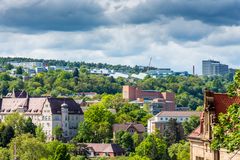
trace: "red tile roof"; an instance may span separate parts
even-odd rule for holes
[[[215,112],[218,116],[219,113],[226,113],[228,107],[233,104],[236,103],[236,104],[240,104],[240,97],[237,96],[231,97],[226,94],[216,94],[215,92],[214,96],[214,100]]]
[[[198,139],[201,138],[201,127],[199,126],[193,131],[191,131],[193,132],[189,134],[188,137],[189,138],[194,138]]]

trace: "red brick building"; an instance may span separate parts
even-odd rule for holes
[[[174,93],[166,92],[161,92],[153,90],[142,90],[136,87],[130,86],[123,86],[122,95],[123,93],[123,99],[131,101],[131,103],[140,104],[138,105],[142,106],[146,103],[148,103],[150,106],[151,113],[155,115],[161,111],[173,111],[176,109],[175,104],[175,95]]]
[[[124,86],[123,87],[123,91],[122,89],[123,97],[123,98],[128,100],[145,99],[151,99],[162,98],[169,101],[174,101],[175,99],[175,95],[174,93],[166,92],[162,92],[162,93],[158,91],[152,90],[142,90],[136,87],[130,86],[126,86],[128,85]]]
[[[226,113],[228,107],[233,104],[236,103],[236,104],[240,104],[240,97],[230,97],[226,94],[218,94],[208,91],[206,91],[204,97],[204,111],[201,115],[200,120],[200,126],[193,131],[188,137],[188,139],[190,142],[190,159],[193,160],[239,160],[240,158],[240,151],[232,153],[227,153],[227,151],[223,149],[218,150],[214,151],[210,149],[211,142],[214,137],[213,136],[213,128],[217,120],[219,113]]]

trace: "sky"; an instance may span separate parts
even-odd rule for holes
[[[0,56],[25,57],[51,59],[60,59],[74,61],[99,62],[112,64],[135,65],[140,65],[147,66],[151,56],[152,60],[151,66],[158,67],[169,67],[176,71],[187,71],[192,72],[192,67],[194,64],[198,74],[201,73],[201,61],[204,59],[211,59],[218,60],[225,64],[229,64],[232,68],[238,68],[240,61],[240,0],[66,0],[0,0]]]

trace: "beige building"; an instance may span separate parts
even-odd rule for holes
[[[212,129],[215,123],[217,123],[217,118],[220,112],[221,113],[226,113],[227,108],[231,105],[235,103],[240,105],[240,97],[230,97],[226,94],[217,94],[212,92],[206,91],[204,97],[204,111],[201,115],[200,122],[200,126],[193,131],[188,137],[188,139],[190,143],[190,154],[191,160],[240,160],[240,151],[228,154],[226,150],[222,149],[218,151],[214,151],[210,149],[211,141],[214,138],[212,133]]]
[[[11,113],[18,112],[23,115],[27,118],[30,117],[35,125],[39,125],[43,127],[43,131],[45,132],[48,141],[53,139],[53,135],[52,133],[53,129],[57,126],[61,126],[63,133],[63,137],[68,140],[75,136],[77,133],[77,129],[79,122],[83,121],[83,114],[82,110],[78,104],[71,98],[63,98],[41,97],[29,97],[25,91],[17,92],[13,91],[13,93],[9,93],[6,97],[3,97],[0,101],[0,121],[4,121],[4,118]]]
[[[157,130],[161,132],[162,133],[164,133],[164,129],[165,130],[170,119],[176,119],[177,124],[178,122],[178,126],[179,132],[181,137],[185,136],[184,135],[183,127],[182,127],[181,123],[187,120],[192,116],[196,116],[200,117],[201,112],[193,111],[164,111],[160,112],[156,115],[148,120],[147,132],[150,134],[150,133],[154,133]]]

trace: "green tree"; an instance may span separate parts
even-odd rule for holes
[[[171,118],[167,123],[167,127],[165,128],[168,128],[164,130],[164,137],[165,137],[168,144],[168,146],[173,145],[171,144],[176,143],[181,139],[180,134],[179,125],[176,120],[177,119],[173,119]]]
[[[10,126],[3,126],[2,128],[1,126],[0,133],[0,146],[5,147],[9,144],[11,140],[14,136],[14,131],[12,127]]]
[[[0,146],[0,160],[10,160],[10,154],[8,149],[6,148],[1,148]]]
[[[25,120],[24,125],[24,133],[29,133],[33,135],[37,134],[35,132],[35,130],[37,126],[34,124],[33,123],[31,118],[29,117]]]
[[[93,135],[94,137],[94,130],[91,130],[91,123],[88,122],[88,121],[84,121],[79,123],[78,133],[76,137],[75,136],[75,140],[79,141],[80,142],[92,142],[94,138]]]
[[[70,154],[68,152],[67,146],[64,144],[60,144],[56,149],[55,153],[54,160],[70,160]]]
[[[152,160],[162,160],[166,159],[166,153],[167,145],[163,138],[160,138],[153,134],[149,135],[148,135],[146,139],[143,140],[135,150],[136,151],[136,155],[143,157],[147,157]]]
[[[196,109],[196,111],[203,111],[204,109],[204,107],[202,106],[198,106]]]
[[[168,153],[171,159],[172,160],[189,160],[190,158],[190,146],[189,142],[181,141],[178,143],[172,144],[168,149]]]
[[[53,132],[54,140],[61,140],[63,131],[62,132],[62,128],[58,125],[53,128]]]
[[[133,141],[134,145],[134,149],[136,147],[141,143],[142,139],[139,135],[138,133],[134,132],[134,134],[132,136]]]
[[[62,142],[56,140],[52,140],[54,141],[47,142],[45,145],[47,151],[48,157],[48,159],[52,160],[54,158],[55,154],[55,152],[58,146],[62,144]]]
[[[126,131],[120,131],[116,133],[116,143],[120,145],[121,147],[125,149],[125,151],[129,152],[128,153],[133,151],[134,149],[134,142],[130,133]]]
[[[239,130],[240,126],[240,119],[239,121],[240,113],[240,105],[236,104],[233,104],[228,108],[227,113],[223,114],[224,113],[220,113],[218,117],[218,122],[213,128],[213,140],[211,146],[214,150],[219,150],[220,148],[224,148],[228,150],[230,152],[232,152],[240,149],[240,134]]]
[[[75,68],[73,73],[73,77],[79,78],[79,73],[78,68]]]
[[[184,134],[187,135],[191,133],[194,129],[200,125],[200,121],[199,117],[195,116],[191,116],[188,120],[184,121],[182,124],[184,130]]]
[[[12,64],[8,63],[3,67],[7,70],[10,70],[14,68],[14,66]]]
[[[145,156],[133,155],[135,156],[132,156],[126,159],[131,160],[151,160],[151,159]]]
[[[46,141],[46,136],[44,132],[43,133],[43,129],[42,126],[37,126],[35,130],[36,136],[36,137],[39,141],[44,142]]]
[[[90,106],[84,114],[84,123],[80,124],[83,125],[87,125],[85,126],[89,127],[89,131],[86,131],[90,134],[88,136],[91,138],[92,142],[109,142],[109,141],[112,137],[112,125],[114,122],[114,115],[109,111],[101,104],[95,104],[91,106]],[[87,137],[83,137],[86,130],[84,130],[80,125],[80,129],[78,131],[77,139],[80,140],[85,140],[89,141],[89,138]]]
[[[17,135],[25,133],[25,120],[23,116],[16,112],[14,113],[9,114],[11,115],[7,115],[4,121],[6,125],[6,126],[10,126],[14,129],[15,135]]]
[[[38,160],[43,158],[47,158],[47,152],[43,143],[39,141],[30,134],[23,134],[14,138],[13,138],[9,145],[9,150],[11,154],[11,159],[17,158],[23,160],[30,160],[28,159],[34,160]],[[16,157],[15,157],[14,152],[15,148],[16,150]]]
[[[22,67],[20,66],[16,68],[16,74],[20,74],[19,75],[23,74],[24,71]]]

